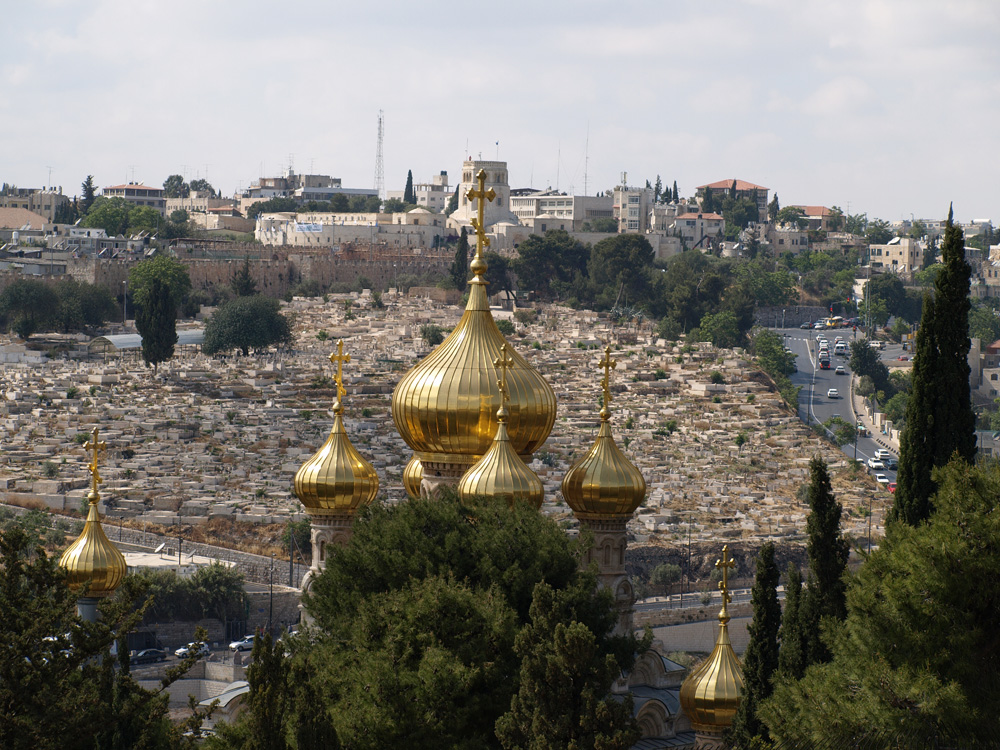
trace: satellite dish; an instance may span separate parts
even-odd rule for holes
[[[154,554],[158,554],[162,552],[166,545],[166,543],[162,543],[154,550]]]

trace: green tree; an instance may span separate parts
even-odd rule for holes
[[[206,324],[202,351],[208,355],[238,349],[242,351],[243,356],[248,356],[251,348],[264,349],[274,345],[290,344],[292,337],[289,322],[281,313],[279,301],[259,295],[235,298],[220,305]]]
[[[931,500],[935,488],[931,469],[946,464],[955,453],[966,462],[973,462],[976,452],[975,419],[971,404],[968,325],[970,305],[969,298],[971,268],[965,258],[962,230],[955,226],[950,208],[942,247],[943,268],[935,282],[935,296],[925,296],[920,327],[917,333],[911,391],[906,410],[906,425],[900,438],[900,458],[896,492],[890,518],[914,525],[926,520],[934,509]]]
[[[550,299],[568,291],[574,282],[586,277],[591,248],[576,240],[565,230],[550,230],[542,236],[532,234],[517,247],[518,254],[513,263],[513,269],[518,277],[520,287],[532,290],[542,296]]]
[[[588,750],[628,750],[641,736],[632,715],[632,701],[630,696],[621,702],[610,695],[611,685],[622,673],[614,654],[602,653],[598,638],[585,624],[575,621],[572,605],[545,583],[537,583],[529,613],[530,621],[516,637],[515,652],[521,660],[518,690],[511,702],[510,711],[497,720],[496,733],[504,750],[529,750],[542,747]]]
[[[75,200],[58,205],[54,215],[54,223],[59,224],[74,224],[80,216],[78,205],[76,200]]]
[[[404,213],[412,209],[412,205],[396,198],[389,198],[382,205],[382,211],[389,214],[398,213]]]
[[[860,236],[864,235],[868,222],[867,214],[856,214],[854,215],[848,215],[845,227],[847,232],[856,236]]]
[[[81,186],[82,198],[80,202],[80,210],[81,214],[86,215],[89,211],[96,198],[96,188],[93,176],[88,174]]]
[[[103,229],[110,238],[125,234],[129,225],[129,216],[132,206],[125,199],[120,197],[108,198],[104,196],[100,196],[93,201],[90,208],[80,223],[82,227]]]
[[[487,270],[484,277],[487,282],[487,292],[491,295],[504,292],[509,300],[514,294],[510,263],[506,257],[492,251],[488,251],[483,254],[483,259],[487,264]]]
[[[463,225],[457,244],[453,262],[450,267],[449,271],[452,282],[456,289],[461,290],[465,288],[469,279],[469,246],[467,230]]]
[[[906,295],[902,280],[894,273],[882,273],[873,275],[866,285],[865,290],[865,299],[871,304],[875,304],[879,301],[883,302],[888,315],[897,316],[902,314],[906,300]],[[879,325],[884,325],[885,321],[881,321]]]
[[[795,206],[787,206],[777,211],[775,219],[779,224],[792,225],[798,226],[801,230],[808,228],[808,221],[805,217],[805,213],[802,208]]]
[[[801,572],[793,563],[789,563],[786,577],[785,602],[780,633],[779,668],[783,678],[798,680],[804,675],[807,665],[807,634],[804,629],[802,613],[803,590]]]
[[[848,619],[833,641],[833,661],[810,669],[802,681],[777,680],[774,694],[760,712],[779,747],[984,747],[1000,736],[1000,718],[994,707],[1000,703],[1000,654],[994,647],[996,640],[995,613],[1000,609],[1000,546],[1000,515],[996,511],[996,499],[1000,494],[1000,472],[995,465],[972,467],[958,460],[934,472],[939,489],[934,499],[935,510],[926,523],[913,527],[901,524],[891,527],[884,543],[872,553],[847,588]]]
[[[273,213],[296,212],[298,205],[297,201],[293,198],[279,197],[275,197],[265,201],[261,201],[253,204],[246,209],[246,217],[249,219],[255,219],[260,215],[264,213]],[[335,195],[333,199],[337,199],[340,195]]]
[[[236,270],[233,273],[230,280],[230,286],[237,297],[248,297],[258,294],[258,289],[251,270],[249,256],[245,256],[243,264]]]
[[[129,293],[137,306],[142,307],[150,302],[151,295],[150,291],[154,280],[158,280],[169,289],[175,311],[183,308],[187,303],[191,290],[191,283],[186,267],[179,261],[164,255],[158,255],[151,259],[143,261],[132,268],[129,273]]]
[[[673,183],[672,196],[673,201],[679,201],[679,195],[678,188],[676,180]]]
[[[32,333],[48,326],[54,321],[59,305],[59,299],[56,292],[43,282],[32,279],[19,278],[9,285],[0,295],[0,316],[21,339],[28,339]]]
[[[595,244],[591,252],[589,264],[589,275],[595,287],[600,290],[600,299],[609,306],[632,303],[640,303],[645,300],[649,284],[648,271],[652,266],[654,251],[646,238],[637,234],[621,234],[601,240]]]
[[[757,557],[755,580],[751,591],[752,621],[748,627],[749,641],[743,657],[744,690],[732,726],[730,739],[737,747],[750,748],[755,738],[769,740],[767,730],[757,713],[759,707],[773,692],[772,678],[778,668],[779,658],[778,638],[782,615],[777,593],[779,573],[775,560],[775,550],[773,542],[767,542],[761,547]]]
[[[852,371],[860,377],[869,377],[874,385],[875,392],[882,391],[888,398],[895,393],[889,375],[888,368],[882,363],[876,350],[871,347],[868,339],[859,339],[851,342],[849,365]]]
[[[168,218],[171,223],[180,224],[185,224],[190,219],[188,212],[184,209],[178,209],[172,212]]]
[[[347,195],[340,193],[332,195],[330,210],[336,213],[342,213],[350,211],[350,203]]]
[[[406,182],[404,190],[403,202],[409,204],[416,204],[416,201],[414,193],[412,170],[408,170]]]
[[[676,564],[668,563],[662,563],[654,568],[651,573],[649,581],[651,585],[660,586],[668,586],[680,581],[682,573],[680,566]]]
[[[424,341],[430,346],[436,346],[441,343],[444,339],[445,332],[441,327],[434,324],[426,324],[421,326],[420,330],[420,334]]]
[[[456,211],[458,207],[459,192],[459,188],[457,185],[454,192],[449,200],[445,211],[446,215],[450,215]]]
[[[167,223],[157,210],[149,206],[135,206],[130,209],[128,215],[128,224],[127,233],[133,235],[143,231],[153,233],[157,232],[160,226]]]
[[[590,230],[597,233],[617,233],[618,229],[618,223],[614,218],[608,217],[598,217],[590,221]]]
[[[216,192],[212,185],[205,179],[195,179],[190,182],[189,187],[191,191],[207,193],[211,196],[215,196]]]
[[[185,181],[182,175],[175,174],[170,176],[164,181],[163,186],[165,197],[170,198],[185,198],[189,196],[190,192],[190,187]]]
[[[656,180],[654,184],[654,202],[660,202],[663,191],[663,187],[660,175],[656,175]]]
[[[886,244],[894,236],[891,227],[887,221],[878,218],[868,221],[864,229],[864,234],[869,244]]]
[[[984,348],[993,342],[1000,338],[1000,316],[985,300],[977,300],[972,302],[969,313],[969,335],[973,338],[978,338]]]
[[[807,550],[809,561],[809,579],[801,612],[807,647],[806,656],[809,665],[830,660],[828,646],[821,638],[821,623],[826,617],[841,622],[846,616],[845,588],[845,572],[850,548],[839,527],[843,508],[834,497],[825,461],[817,457],[810,462],[810,480],[807,495],[810,511],[807,521]]]
[[[157,277],[153,277],[152,281],[144,296],[145,303],[138,307],[135,318],[136,327],[142,338],[142,356],[145,363],[152,366],[156,373],[159,363],[172,359],[178,338],[176,331],[176,309],[169,287]]]
[[[67,277],[55,284],[55,291],[58,298],[57,317],[64,332],[78,330],[86,326],[97,327],[102,325],[118,313],[118,307],[113,297],[104,287],[79,281],[71,277]]]
[[[716,209],[712,188],[706,187],[703,193],[703,197],[701,207],[702,211],[706,213],[713,213]]]
[[[699,328],[702,337],[712,342],[713,345],[722,348],[730,348],[738,346],[743,342],[744,337],[739,328],[735,315],[727,310],[714,314],[707,314],[702,318]]]

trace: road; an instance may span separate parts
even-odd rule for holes
[[[849,423],[856,423],[857,417],[852,408],[850,396],[851,373],[848,356],[831,355],[831,370],[820,370],[817,359],[818,346],[816,340],[821,333],[828,339],[832,351],[835,336],[842,336],[849,344],[855,335],[849,328],[824,331],[793,329],[776,329],[776,333],[783,336],[787,347],[795,354],[798,371],[791,376],[792,383],[802,387],[799,397],[799,416],[808,425],[823,423],[837,415]],[[858,459],[866,463],[880,446],[870,437],[859,437],[856,446]],[[899,345],[887,345],[885,351],[881,352],[881,359],[887,363],[904,353]],[[885,473],[891,483],[896,481],[896,471],[887,469],[872,473]],[[842,447],[843,452],[852,459],[855,455],[855,444]],[[836,388],[840,394],[840,398],[828,398],[827,393],[830,388]],[[844,368],[845,374],[837,375],[835,369],[839,364]]]

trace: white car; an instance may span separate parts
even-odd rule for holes
[[[886,485],[890,484],[887,475],[879,473],[880,474],[876,474],[875,479],[877,483]]]
[[[883,461],[891,457],[891,453],[885,449],[876,449],[873,454],[875,458]]]
[[[873,457],[868,460],[867,463],[868,468],[872,470],[884,470],[885,466],[881,460],[877,458]]]
[[[838,375],[846,375],[846,371],[844,367],[842,365],[838,365],[835,369],[835,374]]]
[[[836,399],[841,398],[838,389],[834,388],[830,388],[827,392],[827,397],[831,399]]]
[[[254,643],[255,635],[251,634],[247,634],[241,639],[230,643],[229,648],[233,651],[241,652],[245,650],[252,650]]]
[[[177,649],[174,653],[179,658],[186,658],[190,655],[195,654],[199,656],[207,656],[211,653],[210,649],[206,643],[193,642]]]

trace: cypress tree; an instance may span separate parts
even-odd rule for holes
[[[674,201],[679,201],[679,195],[678,188],[676,180],[674,180],[673,185],[672,196]]]
[[[775,561],[774,544],[769,542],[762,546],[758,554],[755,579],[751,594],[753,617],[748,629],[750,638],[743,660],[744,691],[732,727],[730,741],[740,748],[749,748],[754,738],[769,739],[767,729],[757,716],[757,707],[772,694],[772,677],[779,664],[778,634],[781,623],[781,609],[777,595],[779,572]]]
[[[779,670],[789,679],[801,679],[805,671],[805,640],[801,616],[802,592],[802,577],[799,568],[790,562],[787,573],[785,604],[780,633]]]
[[[415,199],[413,185],[412,170],[408,170],[407,180],[405,186],[403,199],[404,203],[411,204],[416,203]]]
[[[963,232],[953,222],[953,212],[950,207],[941,251],[943,268],[936,278],[933,303],[926,297],[917,338],[910,398],[907,405],[906,422],[901,440],[900,463],[896,496],[890,518],[915,525],[927,519],[933,510],[931,498],[937,487],[930,474],[933,468],[945,465],[955,453],[966,462],[973,463],[976,452],[975,419],[971,404],[968,323],[971,268],[965,258]]]
[[[143,338],[141,348],[143,360],[157,371],[159,363],[171,359],[174,353],[174,347],[178,339],[176,331],[176,310],[170,288],[155,276],[151,280],[145,303],[139,307],[135,320],[137,329]]]
[[[468,254],[469,252],[469,245],[466,227],[462,226],[461,233],[457,245],[453,262],[449,270],[452,281],[456,289],[462,290],[468,284],[469,262]]]
[[[702,211],[706,213],[714,212],[715,206],[711,188],[706,186],[704,193],[702,205]]]

